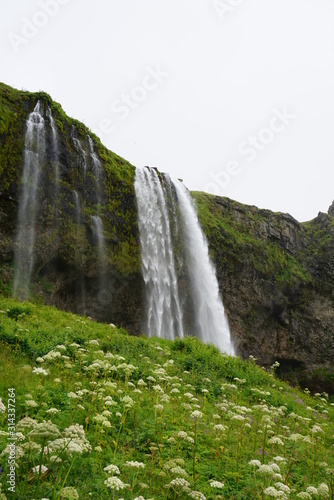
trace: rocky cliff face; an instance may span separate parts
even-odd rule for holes
[[[14,262],[23,161],[24,138],[27,118],[39,99],[45,112],[49,106],[58,132],[58,159],[59,175],[57,197],[49,192],[55,185],[54,153],[50,147],[46,149],[38,195],[38,210],[35,223],[36,242],[30,299],[37,300],[125,327],[133,334],[140,334],[143,315],[143,285],[140,269],[139,244],[134,186],[134,167],[106,149],[94,135],[80,123],[67,117],[60,106],[44,93],[20,92],[0,83],[0,292],[11,295],[13,290]],[[248,357],[251,353],[263,365],[268,366],[278,359],[281,374],[311,389],[334,392],[334,203],[327,214],[320,213],[312,222],[300,224],[290,216],[243,205],[228,199],[193,192],[197,204],[201,223],[208,239],[212,257],[215,263],[234,342],[239,356]],[[103,225],[106,252],[104,273],[101,281],[99,246],[92,220],[97,212]],[[101,162],[101,192],[98,197],[94,188],[94,165],[91,146]],[[45,116],[46,140],[51,141],[51,124]],[[78,199],[81,211],[78,217]]]
[[[194,193],[203,227],[207,233],[221,288],[224,292],[224,302],[238,354],[245,357],[252,353],[262,365],[269,366],[276,360],[280,362],[279,374],[314,390],[325,390],[334,393],[334,210],[332,205],[327,214],[321,213],[313,221],[301,224],[287,214],[274,213],[251,206],[242,205],[228,199],[210,196],[202,193]]]
[[[135,168],[121,158],[107,150],[93,134],[79,122],[66,116],[61,107],[45,93],[20,92],[0,83],[0,289],[3,293],[12,294],[14,277],[14,258],[19,215],[19,203],[23,188],[22,177],[27,119],[39,100],[45,124],[45,149],[41,162],[41,172],[37,192],[38,204],[34,226],[35,237],[33,270],[29,297],[61,308],[88,315],[101,321],[113,322],[128,328],[130,332],[136,333],[140,332],[142,285],[134,188],[133,181]],[[101,260],[94,219],[98,214],[101,220],[106,253],[103,272],[101,277]],[[57,134],[57,156],[52,145],[52,130],[48,109],[52,114]],[[100,184],[97,192],[96,181],[96,156],[101,165]]]

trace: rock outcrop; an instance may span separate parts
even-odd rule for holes
[[[251,354],[257,358],[260,364],[268,367],[276,360],[280,362],[278,373],[301,385],[316,391],[334,392],[334,214],[332,205],[327,214],[321,213],[312,221],[301,224],[288,214],[275,213],[252,206],[242,205],[226,198],[215,197],[201,193],[193,193],[198,206],[201,221],[207,235],[217,270],[218,277],[238,354],[245,357]]]

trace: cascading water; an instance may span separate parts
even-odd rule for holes
[[[100,288],[104,281],[105,276],[106,260],[106,247],[102,221],[100,216],[91,216],[92,223],[94,236],[95,236],[98,249],[99,266],[100,282]]]
[[[89,147],[90,151],[90,155],[93,165],[93,171],[95,183],[96,193],[96,198],[98,206],[97,209],[98,215],[92,216],[93,226],[95,232],[98,248],[99,261],[100,273],[100,295],[103,291],[103,289],[105,282],[105,272],[107,261],[106,248],[104,234],[104,229],[102,220],[100,216],[100,209],[102,194],[101,183],[102,185],[102,166],[100,161],[97,155],[94,150],[94,145],[92,139],[88,134]]]
[[[79,154],[80,158],[80,162],[82,166],[84,172],[84,176],[86,176],[87,166],[87,162],[86,153],[82,146],[81,141],[74,136],[74,126],[72,126],[72,128],[71,133],[73,142],[76,149]]]
[[[203,233],[199,222],[194,204],[189,193],[180,181],[175,181],[174,186],[176,191],[182,222],[185,238],[185,248],[187,256],[187,261],[190,278],[193,285],[193,292],[194,308],[199,337],[205,342],[214,344],[223,351],[229,354],[234,354],[234,349],[231,342],[228,322],[220,294],[214,266],[209,256],[208,243]]]
[[[59,184],[60,173],[59,170],[59,145],[57,129],[55,123],[51,110],[48,105],[47,110],[47,115],[49,119],[51,128],[52,142],[52,154],[54,166],[55,174],[56,195],[58,194]]]
[[[32,113],[29,114],[26,125],[24,157],[22,180],[22,189],[20,198],[18,218],[18,228],[15,245],[15,258],[14,295],[22,300],[27,299],[29,295],[30,283],[34,262],[34,253],[35,231],[36,218],[38,203],[38,191],[41,168],[45,158],[45,123],[42,114],[40,101],[38,101]]]
[[[137,202],[143,277],[146,289],[147,307],[146,333],[150,336],[155,335],[170,339],[181,337],[186,333],[198,336],[201,340],[215,344],[219,349],[230,354],[234,354],[228,324],[220,294],[214,267],[209,257],[208,244],[201,229],[193,203],[188,192],[180,181],[172,182],[166,174],[158,175],[155,169],[144,168],[136,170],[135,189]],[[190,296],[180,302],[181,291]],[[191,312],[186,310],[191,303]],[[177,269],[175,263],[178,256]],[[174,231],[170,230],[172,223]],[[184,280],[189,281],[185,286]]]
[[[169,219],[163,190],[157,172],[153,169],[136,169],[135,186],[138,208],[138,222],[139,226],[142,261],[142,271],[146,288],[147,306],[146,333],[150,336],[155,335],[170,339],[183,336],[182,314],[180,305],[170,230]]]
[[[93,166],[93,171],[95,183],[96,191],[97,203],[100,204],[101,202],[101,184],[102,170],[102,166],[100,161],[97,155],[94,150],[94,145],[92,140],[90,136],[88,136],[89,145],[90,151],[90,156],[92,160]]]

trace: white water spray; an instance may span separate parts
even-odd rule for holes
[[[146,333],[150,336],[155,335],[170,339],[184,336],[186,315],[188,319],[187,332],[199,337],[202,341],[215,344],[220,350],[232,355],[234,351],[231,341],[228,323],[220,294],[214,266],[209,256],[208,243],[201,229],[194,204],[188,192],[180,181],[172,182],[168,175],[157,173],[155,169],[144,168],[136,170],[135,187],[137,202],[143,278],[145,283],[147,303]],[[179,252],[179,273],[183,272],[183,278],[176,272],[175,259]],[[187,296],[182,305],[180,299],[180,287]],[[171,234],[171,222],[173,225],[175,234]]]
[[[106,247],[104,234],[103,229],[103,224],[100,216],[94,215],[96,216],[91,216],[93,227],[93,232],[96,239],[98,250],[99,266],[100,282],[101,286],[104,281],[105,277],[106,261]]]
[[[97,154],[96,154],[94,150],[94,146],[92,138],[89,135],[88,137],[90,152],[90,156],[92,160],[93,164],[93,171],[95,183],[96,191],[97,201],[100,205],[101,201],[101,184],[102,170],[102,166]]]
[[[59,164],[59,147],[58,134],[54,119],[51,110],[49,106],[47,108],[47,115],[50,121],[51,130],[52,136],[52,154],[55,172],[55,174],[56,194],[58,194],[59,182],[60,177]]]
[[[84,172],[84,176],[86,176],[87,166],[87,156],[85,150],[83,149],[81,141],[74,136],[74,126],[72,126],[72,130],[71,132],[73,143],[76,149],[79,154],[81,160],[81,164]]]
[[[38,203],[38,191],[41,169],[45,156],[45,123],[42,114],[40,102],[38,101],[32,113],[29,114],[26,125],[24,156],[22,180],[22,188],[19,205],[18,222],[18,228],[15,245],[15,266],[14,287],[13,291],[14,295],[22,300],[29,298],[30,283],[34,262],[35,227]]]
[[[157,336],[170,339],[183,336],[182,314],[179,300],[178,287],[173,254],[168,213],[162,187],[157,172],[153,169],[136,169],[135,187],[138,209],[138,220],[140,235],[143,277],[146,287],[147,308],[146,333],[150,336]]]
[[[193,295],[195,316],[198,327],[198,336],[206,343],[212,343],[228,354],[233,355],[234,349],[231,341],[229,327],[222,300],[220,295],[218,283],[214,266],[209,256],[208,242],[202,231],[197,215],[196,209],[188,191],[180,181],[175,181],[174,183],[181,215],[185,240],[185,245],[189,275],[193,286]]]

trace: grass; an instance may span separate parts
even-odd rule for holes
[[[278,231],[281,223],[279,219],[281,214],[275,214],[265,210],[258,210],[250,211],[247,206],[228,199],[229,208],[222,211],[215,196],[199,192],[193,192],[192,195],[195,200],[201,225],[209,241],[212,256],[215,262],[219,262],[222,267],[233,267],[249,261],[260,276],[274,280],[277,286],[284,284],[293,286],[301,282],[308,284],[312,283],[312,277],[304,261],[293,256],[284,249],[277,243],[266,241],[261,234],[261,223],[271,222]],[[247,225],[243,219],[239,220],[233,212],[233,206],[245,213]],[[222,256],[221,248],[223,244],[226,250]]]
[[[186,498],[263,499],[275,496],[282,498],[333,498],[333,437],[334,405],[326,394],[310,395],[307,391],[302,393],[276,378],[274,365],[269,373],[258,367],[252,359],[248,361],[220,354],[216,348],[189,337],[172,341],[154,338],[128,336],[125,331],[49,307],[17,302],[0,297],[0,393],[5,410],[0,413],[0,451],[2,492],[9,498],[31,499],[82,498],[167,499]],[[16,445],[16,493],[7,492],[7,483],[9,443],[8,426],[12,409],[7,414],[8,401],[15,407]]]

